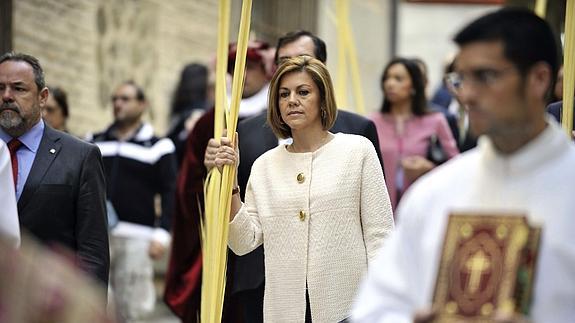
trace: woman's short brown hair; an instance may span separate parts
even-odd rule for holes
[[[298,72],[306,72],[312,79],[318,88],[320,93],[320,113],[323,130],[328,130],[333,126],[337,117],[337,107],[331,78],[327,69],[323,63],[316,59],[306,55],[302,55],[285,60],[278,68],[272,78],[269,91],[268,109],[267,120],[273,132],[280,138],[288,138],[292,136],[290,127],[282,120],[279,105],[279,89],[282,78],[289,73]]]

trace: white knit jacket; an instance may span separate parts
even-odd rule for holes
[[[361,280],[382,242],[393,228],[393,216],[381,166],[372,143],[364,137],[338,133],[333,140],[312,153],[290,153],[283,144],[270,150],[255,161],[246,190],[245,202],[229,226],[229,246],[237,255],[244,255],[264,243],[266,283],[264,301],[264,317],[266,322],[304,322],[306,307],[305,294],[307,285],[313,322],[337,322],[349,316],[352,302]]]

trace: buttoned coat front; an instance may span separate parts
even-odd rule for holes
[[[317,322],[337,322],[347,317],[358,286],[371,260],[393,227],[392,211],[384,180],[383,173],[374,148],[370,141],[360,136],[336,133],[335,138],[314,152],[306,153],[290,153],[283,144],[267,152],[254,163],[246,191],[245,203],[230,224],[229,246],[237,255],[244,255],[264,243],[266,283],[264,301],[264,317],[266,322],[304,322],[306,305],[306,287],[309,293],[312,321]]]

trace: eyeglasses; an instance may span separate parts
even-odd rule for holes
[[[450,73],[445,76],[445,81],[448,88],[452,93],[457,94],[460,92],[465,83],[470,83],[477,88],[482,90],[493,86],[508,72],[514,70],[514,67],[509,67],[497,70],[497,69],[484,68],[473,70],[468,73],[464,73],[454,72]]]
[[[131,97],[123,95],[118,95],[120,96],[111,96],[111,102],[115,102],[117,100],[124,101],[122,102],[127,102],[136,98],[132,97]]]

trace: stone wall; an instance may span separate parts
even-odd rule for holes
[[[217,0],[173,0],[169,1],[151,0],[19,0],[13,2],[13,36],[12,43],[14,50],[29,53],[39,58],[45,69],[47,83],[63,87],[68,93],[71,109],[69,127],[72,133],[79,135],[104,128],[112,119],[109,98],[114,87],[123,80],[132,79],[143,86],[150,100],[150,108],[147,117],[161,134],[165,133],[171,95],[182,67],[192,61],[207,63],[215,52],[217,32]]]
[[[500,7],[496,5],[442,4],[426,4],[402,2],[399,7],[398,19],[399,23],[398,30],[398,55],[406,57],[420,57],[428,66],[429,85],[427,89],[430,98],[441,84],[445,62],[454,55],[457,49],[452,39],[456,32],[474,19],[488,12]]]
[[[123,80],[132,79],[144,87],[150,101],[150,108],[147,116],[161,135],[166,131],[171,96],[183,66],[194,61],[213,65],[217,42],[218,0],[212,0],[19,0],[13,2],[13,50],[29,53],[39,58],[45,68],[47,83],[63,87],[68,92],[71,109],[69,124],[70,132],[80,135],[103,128],[112,121],[109,97],[115,86]],[[277,37],[287,31],[301,28],[315,31],[316,0],[292,0],[289,4],[279,1],[255,0],[252,25],[253,34],[274,44]],[[241,1],[233,1],[230,39],[236,39],[239,23]]]
[[[357,57],[366,112],[368,114],[378,109],[382,98],[379,82],[380,75],[383,67],[390,58],[391,29],[391,1],[383,0],[363,0],[361,1],[350,1],[349,12],[349,20],[352,30]],[[328,56],[327,64],[335,86],[339,80],[338,69],[338,48],[337,21],[335,1],[331,0],[321,0],[318,9],[318,35],[326,41]],[[355,107],[355,100],[353,96],[350,69],[348,69],[345,80],[348,90],[348,102],[339,107],[350,111],[358,112]]]
[[[0,3],[0,53],[6,52],[12,48],[12,0],[2,0]]]

